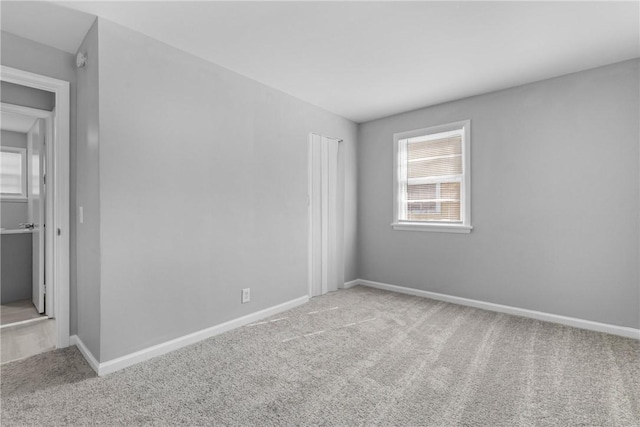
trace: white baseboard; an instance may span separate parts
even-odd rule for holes
[[[99,364],[77,336],[71,337],[71,344],[76,344],[79,349],[89,364],[100,376],[105,375],[181,348],[234,329],[274,315],[301,305],[309,301],[309,296],[304,296],[254,313],[253,313],[168,341],[121,357],[100,363]]]
[[[198,342],[217,335],[293,308],[308,302],[309,296],[305,296],[199,331],[105,362],[99,363],[77,335],[70,336],[70,345],[76,345],[92,369],[102,376]],[[524,317],[585,329],[617,335],[630,338],[640,339],[640,329],[625,327],[520,308],[415,289],[361,279],[357,279],[340,286],[341,289],[346,289],[359,285],[432,299],[467,306]]]
[[[359,278],[345,283],[343,285],[339,285],[338,288],[343,289],[348,289],[359,284],[360,284]]]
[[[364,286],[411,295],[418,296],[491,311],[503,313],[571,326],[573,327],[607,333],[630,338],[640,339],[640,329],[631,328],[570,317],[548,313],[487,302],[459,297],[388,284],[360,279],[345,283],[345,288],[354,286],[359,284]]]
[[[82,341],[78,335],[71,335],[70,338],[70,345],[75,345],[79,350],[85,359],[94,371],[99,374],[99,364],[97,360],[85,345]]]

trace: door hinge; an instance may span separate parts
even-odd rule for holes
[[[60,236],[61,234],[61,230],[59,227],[57,230],[57,235]]]
[[[46,184],[46,174],[44,174],[43,177],[43,183]]]
[[[43,292],[46,296],[47,289],[46,282],[43,286]]]

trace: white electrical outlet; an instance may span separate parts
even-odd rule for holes
[[[246,289],[242,289],[242,304],[247,303],[250,301],[250,288],[244,288]]]

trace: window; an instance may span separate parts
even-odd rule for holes
[[[27,196],[27,178],[26,155],[26,150],[21,148],[3,147],[0,150],[0,191],[2,199],[26,200]]]
[[[397,230],[437,231],[467,233],[471,232],[470,203],[470,120],[394,134],[394,220],[391,226]]]

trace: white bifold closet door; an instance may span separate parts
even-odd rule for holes
[[[310,234],[310,296],[316,296],[337,290],[339,285],[344,282],[344,272],[342,256],[343,250],[343,212],[344,208],[343,175],[341,168],[339,143],[337,139],[311,134],[310,161],[310,217],[311,221]]]

